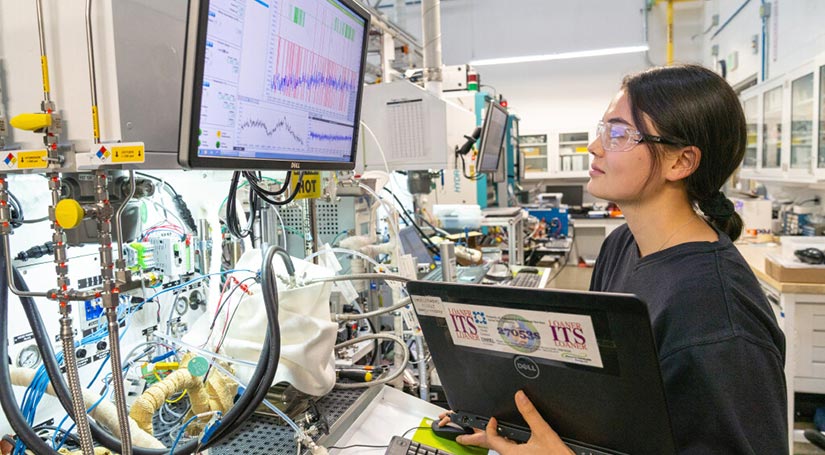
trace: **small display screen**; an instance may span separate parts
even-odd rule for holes
[[[501,153],[506,131],[508,116],[506,110],[495,102],[490,102],[488,105],[484,123],[482,127],[482,138],[480,146],[479,163],[477,167],[478,172],[490,173],[495,172],[498,168],[502,153]]]

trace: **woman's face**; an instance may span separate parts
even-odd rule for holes
[[[597,136],[588,146],[589,151],[593,156],[590,172],[590,180],[587,186],[588,192],[598,198],[614,202],[618,204],[637,201],[642,197],[644,192],[651,190],[651,186],[645,186],[651,171],[652,160],[651,151],[645,143],[639,143],[625,151],[605,151],[601,137]],[[611,123],[615,125],[623,125],[638,130],[633,122],[629,99],[624,90],[621,90],[612,101],[603,117],[602,121]],[[657,133],[649,129],[651,135]]]

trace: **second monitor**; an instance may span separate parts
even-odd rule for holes
[[[508,120],[508,114],[505,108],[501,106],[495,101],[489,101],[487,107],[486,113],[482,127],[482,131],[479,155],[477,162],[477,173],[494,173],[499,169]]]

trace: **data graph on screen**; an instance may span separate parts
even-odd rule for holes
[[[198,156],[349,162],[354,151],[358,95],[361,83],[366,22],[341,0],[211,0],[203,69],[203,91],[200,116]]]
[[[358,73],[353,71],[293,42],[280,38],[278,42],[276,71],[272,78],[272,89],[275,95],[281,95],[291,99],[326,108],[341,113],[347,113],[351,99],[351,93],[356,90],[359,79]]]

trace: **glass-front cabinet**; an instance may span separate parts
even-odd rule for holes
[[[533,135],[522,135],[518,137],[520,153],[522,154],[524,170],[524,177],[527,179],[539,177],[539,178],[548,172],[548,146],[546,134],[535,134]]]
[[[762,169],[780,168],[781,164],[782,142],[782,95],[783,87],[779,86],[763,92],[763,114],[762,137]]]
[[[758,142],[757,138],[758,132],[759,112],[758,97],[753,96],[743,101],[743,108],[746,120],[747,130],[747,139],[745,156],[743,162],[742,167],[748,169],[755,169],[757,166],[757,150]]]
[[[817,99],[819,107],[818,112],[818,147],[817,174],[825,172],[825,64],[821,65],[819,68],[819,87]]]
[[[742,165],[741,178],[760,180],[779,180],[806,183],[825,180],[825,53],[816,60],[778,77],[747,89],[740,94],[747,125],[747,135],[745,155]]]
[[[589,170],[589,155],[587,147],[589,142],[588,132],[561,133],[558,135],[559,139],[558,158],[558,170],[562,172],[585,172]]]
[[[809,73],[791,82],[791,113],[790,168],[795,169],[811,169],[813,136],[814,98],[814,73]]]

